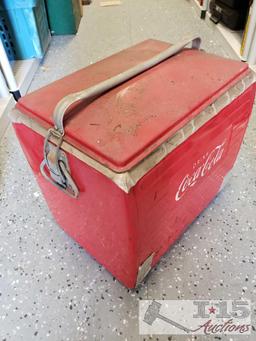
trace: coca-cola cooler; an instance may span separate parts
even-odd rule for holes
[[[200,50],[200,38],[194,38],[191,48],[186,48],[188,41],[175,45],[156,40],[148,40],[120,52],[27,95],[20,99],[11,115],[16,134],[56,222],[120,281],[129,288],[136,287],[160,258],[219,192],[233,166],[240,148],[252,109],[255,94],[254,75],[247,64],[223,58]]]

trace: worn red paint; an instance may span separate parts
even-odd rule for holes
[[[17,135],[53,215],[59,225],[124,284],[131,288],[135,286],[138,268],[150,254],[154,253],[153,266],[185,229],[210,202],[217,194],[221,186],[223,179],[233,166],[245,132],[252,108],[255,92],[253,85],[166,157],[142,178],[127,194],[110,180],[72,155],[68,155],[72,175],[80,191],[80,197],[76,200],[67,196],[45,180],[40,173],[39,166],[43,157],[43,137],[21,124],[14,124]],[[141,160],[211,102],[249,72],[246,64],[221,58],[201,52],[187,50],[111,91],[84,108],[81,104],[76,115],[68,122],[66,139],[81,150],[114,170],[119,172],[129,169]],[[23,98],[16,106],[20,111],[38,121],[45,127],[49,127],[52,123],[51,115],[56,104],[64,96],[71,92],[81,90],[150,57],[165,48],[168,44],[151,40],[143,43],[69,76]]]

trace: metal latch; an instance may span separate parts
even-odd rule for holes
[[[74,181],[71,176],[67,157],[65,153],[60,148],[62,144],[63,140],[63,134],[55,129],[49,129],[46,137],[44,143],[44,158],[40,166],[40,170],[45,179],[64,192],[70,196],[74,198],[78,198],[79,191]],[[57,144],[55,145],[49,141],[53,137]],[[46,172],[47,169],[48,175]]]

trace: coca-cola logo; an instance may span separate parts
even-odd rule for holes
[[[175,197],[175,200],[178,201],[184,196],[187,191],[197,183],[199,179],[207,175],[211,170],[221,159],[225,148],[225,145],[226,139],[222,144],[218,145],[211,151],[206,153],[201,159],[194,163],[193,167],[193,171],[192,174],[186,174],[186,175],[181,182],[181,183]]]

